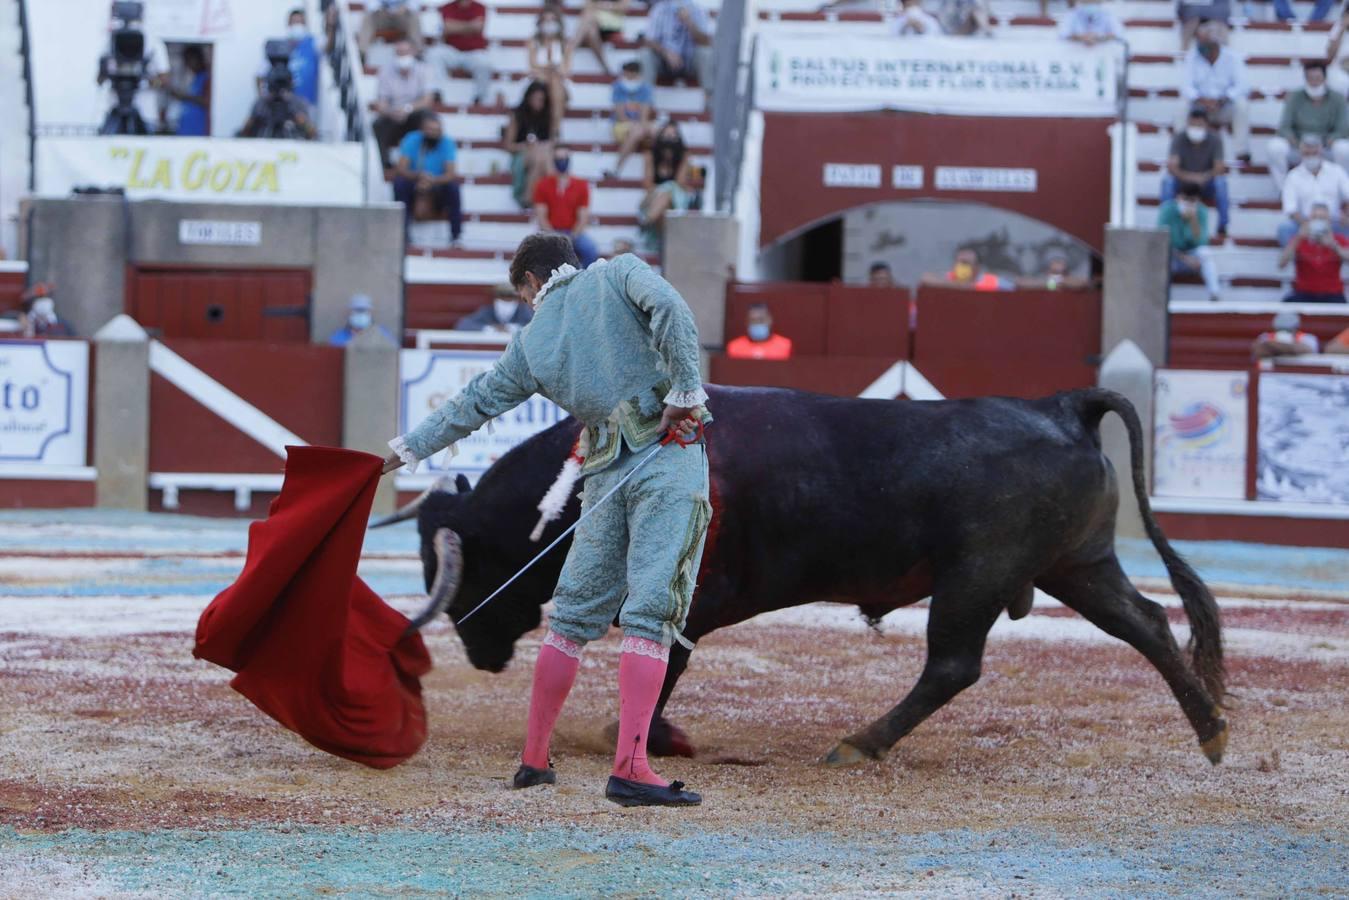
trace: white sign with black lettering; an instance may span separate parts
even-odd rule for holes
[[[869,188],[879,188],[881,184],[881,166],[877,164],[859,164],[825,163],[823,174],[823,183],[825,187]]]
[[[88,383],[88,344],[82,341],[0,341],[0,473],[6,464],[53,466],[84,466],[86,461],[86,442]]]
[[[242,246],[259,246],[261,242],[261,222],[203,220],[193,220],[185,219],[179,221],[179,240],[181,244],[191,245]]]
[[[1038,180],[1036,170],[1024,168],[977,167],[955,167],[937,166],[935,172],[934,183],[937,190],[945,190],[1034,193],[1037,189]]]

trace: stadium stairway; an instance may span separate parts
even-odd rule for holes
[[[27,103],[19,4],[21,0],[0,0],[0,108],[5,114],[0,120],[0,248],[12,259],[17,251],[17,219],[20,199],[28,192],[30,173],[29,140],[29,112]]]

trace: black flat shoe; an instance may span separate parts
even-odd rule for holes
[[[700,806],[702,798],[699,794],[683,790],[684,784],[679,781],[674,781],[667,787],[651,785],[610,775],[605,793],[607,799],[624,807],[647,806]]]
[[[556,780],[555,770],[551,767],[544,769],[537,768],[522,764],[513,777],[512,789],[522,789],[544,784],[554,784]]]

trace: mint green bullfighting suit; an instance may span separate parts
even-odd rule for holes
[[[709,423],[699,369],[699,340],[691,311],[673,287],[636,256],[624,255],[579,271],[568,265],[556,270],[535,298],[536,316],[515,336],[493,368],[473,379],[462,393],[432,413],[412,431],[389,444],[409,466],[427,458],[538,393],[558,404],[585,425],[580,444],[585,457],[581,472],[586,478],[582,512],[603,497],[661,438],[660,424],[665,405],[698,409],[698,418]],[[617,615],[626,635],[656,642],[666,648],[681,638],[710,520],[708,464],[704,445],[666,446],[608,501],[578,527],[556,589],[550,629],[580,646],[603,636]]]

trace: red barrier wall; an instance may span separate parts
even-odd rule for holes
[[[832,283],[784,282],[728,284],[725,317],[726,342],[745,333],[746,315],[750,306],[759,302],[767,305],[774,318],[774,331],[792,339],[794,356],[844,356],[885,357],[893,360],[907,358],[909,346],[909,292],[907,288],[883,290]]]
[[[8,272],[0,271],[0,312],[16,309],[20,306],[20,297],[25,287],[26,274],[21,272]]]
[[[170,349],[309,443],[340,447],[343,409],[343,349],[318,345],[178,340],[166,342]],[[282,471],[283,460],[220,418],[159,375],[151,375],[150,471],[159,472],[273,473]]]
[[[1097,373],[1095,362],[1101,339],[1101,296],[1095,291],[1061,292],[1045,291],[981,292],[925,287],[918,290],[913,365],[947,398],[989,395],[1036,397],[1067,389],[1095,385]]]
[[[431,329],[453,329],[461,318],[493,300],[494,285],[436,284],[421,284],[407,283],[405,289],[404,330]]]
[[[803,356],[784,361],[769,361],[732,359],[723,355],[712,358],[712,381],[719,384],[787,387],[842,396],[857,396],[898,361],[900,357],[845,357]]]
[[[1110,172],[1109,119],[943,116],[908,113],[881,112],[834,114],[765,114],[762,173],[760,243],[766,246],[806,226],[862,205],[885,201],[927,199],[981,203],[1027,215],[1066,231],[1099,251],[1103,249],[1103,225],[1109,218]],[[1033,169],[1037,174],[1035,191],[997,190],[936,190],[936,166]],[[830,163],[880,165],[881,179],[878,187],[826,187],[823,168]],[[922,188],[893,188],[892,171],[895,166],[922,166]]]
[[[1225,313],[1174,313],[1169,316],[1170,339],[1169,365],[1185,367],[1210,367],[1224,369],[1244,369],[1251,363],[1251,345],[1258,335],[1271,329],[1273,313]],[[1302,315],[1302,329],[1317,336],[1323,345],[1349,326],[1349,316],[1319,315]]]

